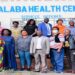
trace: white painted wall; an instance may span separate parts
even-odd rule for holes
[[[14,13],[16,12],[12,13],[11,12],[9,13],[1,13],[0,11],[0,20],[2,24],[3,27],[10,28],[11,26],[11,21],[14,20],[22,20],[22,16],[31,15],[29,16],[36,15],[34,16],[39,15],[41,19],[42,19],[44,15],[61,15],[63,19],[64,18],[75,18],[75,11],[74,12],[65,12],[67,13],[63,12],[36,12],[32,13],[34,12],[29,13],[31,12],[23,13]],[[29,6],[35,6],[33,5],[37,6],[41,6],[40,5],[46,6],[47,4],[47,6],[56,5],[60,5],[62,7],[64,5],[71,5],[75,6],[75,0],[74,2],[74,0],[72,1],[73,0],[60,1],[62,0],[58,1],[53,1],[55,0],[51,1],[50,0],[48,1],[41,1],[43,2],[39,1],[12,1],[14,2],[9,1],[5,2],[7,1],[3,2],[5,1],[1,2],[0,0],[0,6],[6,6],[8,10],[9,10],[11,6],[25,6],[23,5],[27,6],[31,5]],[[74,11],[75,9],[75,8],[74,6]],[[72,9],[72,8],[71,7],[71,9]],[[38,19],[39,19],[39,18],[38,17]],[[50,19],[51,19],[51,18],[50,17]],[[53,18],[52,17],[52,19],[53,19]],[[55,18],[54,17],[54,19],[55,19]]]

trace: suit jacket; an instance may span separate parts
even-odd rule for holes
[[[42,53],[49,54],[50,49],[49,44],[49,39],[47,37],[43,36],[41,36],[42,38],[42,44],[41,42],[42,48]],[[31,55],[33,52],[33,54],[36,53],[37,40],[38,37],[36,36],[37,37],[33,37],[31,41],[30,50]]]

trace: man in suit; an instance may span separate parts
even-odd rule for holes
[[[47,72],[47,68],[46,59],[46,55],[48,55],[50,50],[49,45],[49,41],[47,37],[41,35],[43,34],[39,31],[37,31],[37,36],[32,38],[30,48],[30,53],[34,55],[35,59],[35,72],[41,71],[42,72]]]

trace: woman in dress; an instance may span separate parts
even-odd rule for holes
[[[17,67],[15,55],[15,43],[14,38],[10,35],[12,35],[12,32],[8,29],[3,29],[1,34],[3,39],[4,39],[5,43],[4,48],[4,63],[3,64],[5,69],[10,69],[17,70]]]

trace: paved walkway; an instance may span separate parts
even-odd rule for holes
[[[69,73],[58,73],[60,74],[51,72],[47,73],[37,73],[30,71],[32,72],[24,71],[14,71],[16,72],[12,71],[7,71],[3,72],[0,72],[0,75],[75,75],[75,74]]]

